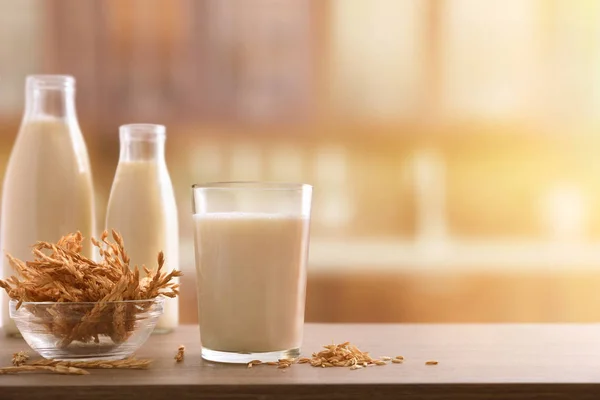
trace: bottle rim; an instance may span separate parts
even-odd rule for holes
[[[119,129],[120,139],[123,141],[127,140],[132,141],[153,141],[164,140],[166,136],[166,127],[163,125],[144,123],[131,124],[121,125]]]
[[[26,79],[26,85],[27,89],[33,89],[37,90],[41,89],[68,90],[75,90],[75,78],[70,75],[28,75]]]

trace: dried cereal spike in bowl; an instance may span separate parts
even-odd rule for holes
[[[83,239],[80,233],[66,235],[56,243],[38,242],[33,247],[33,260],[25,262],[6,255],[17,274],[4,281],[0,280],[0,285],[12,299],[10,303],[10,316],[29,345],[44,357],[60,360],[113,360],[128,357],[147,340],[163,310],[164,297],[174,297],[178,295],[179,286],[171,280],[182,275],[179,271],[163,272],[164,258],[162,252],[157,255],[157,267],[152,270],[143,266],[145,276],[141,278],[140,269],[136,266],[132,268],[121,237],[116,231],[112,232],[113,242],[108,239],[106,230],[99,240],[91,239],[93,245],[97,247],[102,258],[98,263],[80,254]]]

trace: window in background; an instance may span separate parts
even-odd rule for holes
[[[333,111],[345,118],[350,117],[389,121],[399,120],[411,115],[419,105],[422,80],[428,78],[422,76],[423,46],[423,32],[425,28],[424,7],[427,3],[420,0],[331,0],[330,39],[329,79],[331,87],[331,98]]]
[[[207,142],[203,142],[192,151],[188,153],[189,165],[188,171],[191,171],[191,175],[192,181],[199,183],[204,182],[212,182],[225,180],[224,175],[224,164],[222,148],[217,142],[211,143]]]
[[[262,167],[263,157],[261,148],[255,144],[234,143],[231,148],[231,152],[229,156],[230,166],[230,173],[229,180],[234,181],[259,181],[263,180],[263,171]]]
[[[301,147],[288,144],[280,144],[271,147],[268,154],[269,168],[269,177],[275,181],[292,182],[306,182],[306,175],[304,169],[304,153]]]
[[[564,244],[581,243],[585,241],[587,232],[588,209],[586,199],[581,189],[575,185],[567,183],[557,183],[545,193],[540,209],[550,237],[558,245]]]
[[[439,152],[429,149],[423,149],[414,154],[411,159],[411,169],[413,173],[416,209],[416,238],[419,244],[426,246],[433,245],[437,245],[447,240],[446,192],[445,187],[446,183],[445,164],[442,156]]]
[[[541,66],[540,57],[542,34],[539,16],[542,2],[535,0],[515,0],[493,1],[467,0],[452,0],[441,3],[443,7],[440,33],[442,69],[441,90],[443,112],[450,117],[458,119],[472,118],[481,119],[516,119],[528,116],[537,99],[536,94],[536,82]]]
[[[313,219],[318,227],[322,227],[324,231],[341,232],[343,228],[347,228],[352,219],[354,211],[354,199],[350,192],[349,168],[349,157],[347,149],[340,145],[329,145],[316,148],[314,163],[315,185],[318,189],[314,194],[314,204]]]
[[[547,44],[547,69],[544,81],[548,83],[548,87],[544,88],[546,95],[547,117],[559,118],[580,124],[584,120],[593,119],[597,121],[600,116],[600,47],[597,42],[600,37],[600,2],[593,0],[552,0],[543,3],[546,7],[546,11],[549,34]]]

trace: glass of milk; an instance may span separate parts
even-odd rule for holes
[[[308,255],[312,186],[304,184],[249,182],[227,182],[193,185],[193,198],[199,318],[203,358],[211,361],[235,363],[246,363],[253,360],[272,361],[299,356],[303,333],[307,259]]]

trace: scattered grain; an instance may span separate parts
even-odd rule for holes
[[[27,352],[23,351],[19,351],[19,352],[13,354],[12,362],[13,366],[19,366],[26,363],[26,362],[29,358],[29,356]]]
[[[383,359],[391,360],[391,357],[382,357],[382,359],[373,359],[368,352],[363,352],[354,345],[349,342],[345,342],[337,345],[333,344],[323,346],[324,350],[313,353],[311,358],[301,357],[298,363],[310,363],[311,366],[324,368],[335,367],[341,367],[352,368],[356,366],[362,368],[373,365],[384,365],[388,364]]]
[[[322,351],[312,353],[312,357],[303,357],[296,359],[280,359],[276,362],[267,362],[264,364],[276,366],[280,369],[284,369],[289,368],[293,363],[304,364],[309,364],[314,367],[326,368],[337,367],[345,367],[353,370],[375,366],[382,366],[387,365],[389,361],[396,364],[403,363],[404,357],[399,355],[394,358],[387,356],[383,356],[378,359],[372,358],[368,352],[363,352],[354,345],[349,342],[338,344],[324,345]],[[248,364],[248,368],[252,367]]]
[[[429,365],[438,365],[438,361],[432,360],[428,361],[424,364]]]

